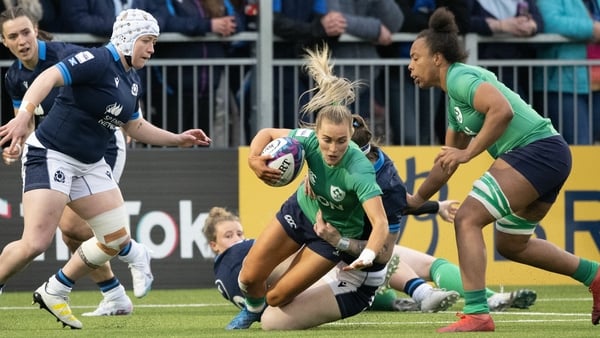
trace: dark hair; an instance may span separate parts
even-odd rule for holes
[[[417,35],[417,39],[424,38],[432,54],[438,53],[442,54],[449,63],[463,62],[468,58],[468,53],[460,42],[458,34],[459,30],[453,13],[445,7],[440,7],[434,11],[429,20],[429,28],[422,31]]]
[[[39,27],[38,26],[38,22],[36,18],[24,8],[19,6],[15,6],[7,9],[0,13],[0,33],[4,38],[3,26],[5,22],[21,17],[25,17],[29,19],[32,23],[35,28]],[[38,37],[40,40],[49,41],[53,39],[53,35],[48,32],[38,29]]]
[[[373,140],[373,135],[371,131],[365,121],[361,116],[357,114],[352,114],[354,131],[352,136],[352,140],[358,145],[365,154],[369,160],[373,161],[377,160],[379,156],[378,152],[379,146],[376,141]]]

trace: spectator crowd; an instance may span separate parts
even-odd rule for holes
[[[410,43],[393,41],[394,33],[417,33],[427,27],[429,17],[437,7],[447,7],[454,14],[461,34],[474,33],[484,36],[508,36],[525,39],[541,33],[559,34],[573,41],[569,43],[520,43],[488,42],[479,44],[477,52],[480,60],[600,60],[600,0],[273,0],[272,28],[275,39],[272,57],[276,60],[300,59],[305,48],[326,42],[331,47],[333,60],[346,60],[336,66],[336,73],[363,84],[351,109],[366,118],[384,143],[395,145],[427,145],[444,143],[446,96],[440,89],[421,89],[415,85],[407,70]],[[146,83],[142,105],[148,120],[170,131],[177,132],[190,128],[202,128],[213,137],[214,147],[247,144],[256,130],[257,103],[255,99],[257,74],[253,65],[192,64],[183,62],[179,65],[148,67],[139,74]],[[109,39],[115,17],[122,9],[141,8],[157,17],[161,33],[172,32],[194,37],[212,34],[226,38],[242,32],[259,30],[259,6],[257,0],[2,0],[0,7],[22,6],[39,19],[39,29],[51,33],[86,33]],[[549,65],[533,64],[487,66],[505,84],[518,93],[542,115],[548,117],[570,144],[593,144],[600,141],[600,66],[584,65]],[[299,112],[309,98],[300,94],[312,86],[308,77],[297,65],[274,66],[272,99],[274,127],[297,128],[300,117]],[[192,39],[184,42],[169,42],[168,46],[157,50],[154,59],[182,60],[248,58],[257,56],[252,41],[210,40]],[[377,65],[365,64],[364,60],[404,60],[403,64]],[[13,59],[8,50],[2,49],[1,59]],[[348,41],[340,41],[341,36],[356,37]],[[363,59],[355,65],[347,60]]]

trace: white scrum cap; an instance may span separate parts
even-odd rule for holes
[[[160,32],[160,30],[156,19],[150,14],[145,11],[138,9],[128,9],[121,12],[117,17],[113,26],[113,31],[111,39],[111,43],[126,56],[131,56],[131,55],[135,41],[140,37],[144,35],[152,35],[158,37]]]

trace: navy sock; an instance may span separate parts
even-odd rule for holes
[[[131,240],[119,253],[118,255],[121,256],[125,256],[129,253],[132,245]]]
[[[111,279],[101,282],[97,283],[98,287],[100,288],[101,292],[105,293],[119,286],[120,284],[119,280],[115,277],[112,277]]]
[[[410,280],[405,284],[404,291],[405,293],[412,297],[415,290],[421,285],[427,282],[421,278],[414,278]]]
[[[58,269],[60,270],[55,274],[57,280],[64,285],[70,288],[72,288],[75,282],[76,281],[74,281],[66,276],[63,272],[62,269]]]

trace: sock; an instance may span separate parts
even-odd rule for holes
[[[109,301],[119,299],[127,296],[126,295],[125,289],[121,284],[117,284],[115,287],[107,291],[102,291],[103,296],[105,300]]]
[[[427,296],[431,294],[431,292],[433,289],[433,287],[427,283],[421,283],[413,292],[412,297],[417,303],[421,303]]]
[[[46,291],[51,294],[55,295],[66,296],[71,292],[74,282],[63,274],[62,269],[54,275],[49,279],[46,285]],[[71,285],[69,287],[67,283]]]
[[[413,297],[414,292],[416,291],[418,287],[427,283],[421,278],[414,278],[406,282],[405,286],[403,291],[408,295],[412,297]]]
[[[139,248],[140,244],[131,239],[129,243],[119,252],[118,257],[120,260],[124,262],[129,264],[133,263],[138,256],[139,256],[140,250]]]
[[[464,290],[460,273],[460,270],[458,266],[442,258],[437,258],[433,263],[430,269],[430,275],[438,288],[458,292],[461,297],[464,297]],[[486,297],[488,298],[496,293],[492,290],[486,287]]]
[[[599,263],[582,258],[580,258],[580,261],[576,271],[571,277],[576,280],[582,283],[586,286],[590,286],[598,272],[599,267]]]
[[[247,310],[251,312],[258,313],[262,312],[265,308],[266,306],[265,297],[255,298],[250,297],[246,296],[245,301]]]
[[[486,292],[485,288],[480,290],[465,291],[464,300],[465,298],[465,305],[463,309],[464,314],[480,314],[489,313],[489,308],[487,303]]]
[[[455,291],[459,293],[461,297],[464,297],[464,290],[460,273],[460,270],[458,266],[442,258],[437,258],[432,264],[430,271],[430,275],[437,287],[442,289]]]
[[[130,252],[131,249],[133,245],[133,240],[129,240],[131,241],[122,249],[121,250],[118,254],[118,255],[122,257],[123,256],[127,256]]]
[[[385,293],[379,294],[376,293],[372,306],[368,309],[376,311],[393,311],[393,303],[397,296],[396,292],[392,289],[389,289],[384,292]]]
[[[108,292],[111,290],[119,286],[120,284],[119,280],[115,277],[113,276],[112,278],[98,283],[97,284],[103,294],[104,293]]]
[[[66,276],[62,270],[63,269],[59,269],[55,277],[57,281],[70,288],[72,288],[75,283],[75,281]]]

